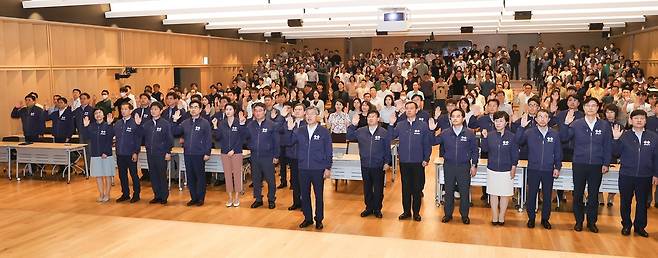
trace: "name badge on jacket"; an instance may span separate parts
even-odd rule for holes
[[[650,146],[651,145],[651,141],[647,140],[645,140],[644,142],[643,140],[643,145],[646,146]]]
[[[420,135],[420,130],[419,129],[415,129],[413,132],[414,135]]]
[[[553,137],[547,137],[546,139],[548,143],[552,143],[554,141]]]
[[[318,135],[313,135],[313,140],[319,140],[320,138],[320,136]]]
[[[231,131],[233,132],[237,132],[237,127],[231,127]]]
[[[460,141],[465,142],[469,139],[465,136],[461,136],[460,139]]]
[[[598,129],[596,130],[595,131],[595,135],[601,135],[602,134],[602,130]]]

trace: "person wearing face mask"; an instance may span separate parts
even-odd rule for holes
[[[101,95],[101,100],[96,103],[95,104],[95,108],[100,109],[102,110],[105,116],[107,116],[107,114],[112,113],[112,101],[109,97],[109,91],[107,90],[102,90]]]
[[[114,108],[116,109],[119,114],[120,112],[120,108],[123,103],[131,103],[131,100],[128,95],[128,90],[126,86],[120,88],[120,96],[114,103]],[[135,105],[132,106],[135,107]]]

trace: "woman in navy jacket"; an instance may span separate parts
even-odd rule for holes
[[[91,158],[90,173],[92,177],[96,177],[99,194],[98,202],[106,202],[110,200],[111,179],[114,175],[115,167],[115,162],[112,155],[112,149],[114,133],[114,128],[104,121],[105,117],[103,111],[100,109],[95,109],[93,113],[95,121],[92,123],[87,116],[83,118],[83,129],[86,135],[88,135],[90,140],[90,154]]]
[[[648,237],[648,233],[644,230],[647,224],[647,198],[650,193],[652,184],[658,184],[658,135],[651,131],[645,129],[647,113],[642,110],[634,110],[629,116],[633,128],[622,133],[621,126],[615,124],[612,135],[614,139],[613,152],[620,155],[619,189],[620,191],[620,211],[622,219],[622,235],[629,235],[631,227],[633,225],[635,234],[639,235],[643,237]],[[636,200],[635,215],[634,221],[630,219],[632,199],[634,195]]]
[[[240,125],[239,121],[235,116],[237,108],[235,103],[228,103],[225,107],[224,112],[225,118],[219,122],[217,118],[212,118],[215,138],[219,144],[221,152],[221,157],[225,178],[226,191],[228,195],[228,200],[225,207],[238,207],[240,203],[239,198],[239,193],[243,191],[242,172],[242,160],[243,162],[242,148],[245,136],[245,126]]]
[[[495,131],[488,132],[485,128],[482,131],[482,139],[481,146],[482,152],[488,152],[487,175],[487,192],[490,196],[490,201],[492,212],[492,225],[504,225],[506,209],[510,198],[513,194],[514,181],[519,155],[519,148],[516,140],[516,136],[506,127],[509,122],[509,115],[503,111],[498,111],[493,114],[493,120]]]

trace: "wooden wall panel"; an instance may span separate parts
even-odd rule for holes
[[[639,60],[641,62],[640,66],[645,70],[645,76],[658,76],[658,47],[656,47],[655,43],[658,38],[658,29],[653,29],[649,30],[646,30],[634,33],[629,33],[612,38],[612,41],[619,47],[620,47],[627,58],[631,58],[635,60]]]
[[[33,91],[39,93],[39,103],[48,104],[51,102],[50,97],[51,95],[49,71],[41,70],[0,70],[0,85],[7,87],[11,87],[12,90],[4,90],[0,97],[0,102],[5,104],[0,106],[0,118],[7,122],[0,123],[0,132],[4,135],[18,133],[21,131],[21,125],[19,119],[10,119],[10,113],[14,106],[26,96],[29,92]]]

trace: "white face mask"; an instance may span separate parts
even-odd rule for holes
[[[127,94],[125,92],[121,92],[120,95],[121,97],[125,97]]]
[[[106,100],[108,97],[108,95],[103,94],[102,97],[103,100]]]

